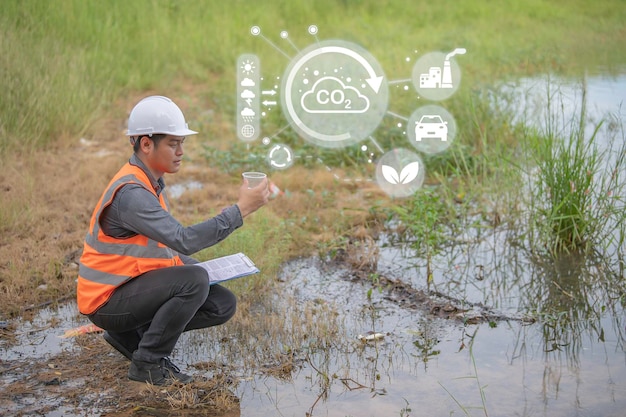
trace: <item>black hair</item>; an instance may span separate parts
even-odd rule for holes
[[[143,135],[130,138],[134,140],[133,147],[134,152],[136,153],[139,151],[141,138],[145,136],[152,140],[156,149],[157,145],[158,147],[159,142],[167,136],[166,134],[152,134],[152,136],[147,135]]]

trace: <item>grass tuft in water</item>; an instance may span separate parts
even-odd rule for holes
[[[529,127],[525,133],[524,143],[536,170],[531,176],[530,196],[532,216],[529,223],[532,243],[544,247],[551,253],[579,251],[605,250],[612,246],[623,242],[626,230],[623,195],[625,185],[623,175],[626,168],[626,158],[623,125],[617,130],[613,122],[606,142],[600,133],[605,121],[598,122],[591,133],[587,133],[586,88],[583,82],[580,110],[568,120],[563,116],[567,111],[563,102],[555,102],[558,98],[558,92],[552,92],[548,89],[545,126],[541,129]]]

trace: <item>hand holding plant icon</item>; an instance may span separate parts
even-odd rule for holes
[[[388,165],[381,165],[382,173],[385,180],[392,184],[407,184],[412,181],[416,178],[419,172],[419,162],[411,162],[402,169],[399,175],[396,169]]]

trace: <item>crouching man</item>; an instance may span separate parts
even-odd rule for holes
[[[268,179],[250,190],[245,179],[239,190],[238,201],[214,217],[188,227],[182,226],[169,212],[163,175],[177,173],[181,166],[185,139],[198,133],[189,129],[181,109],[167,97],[151,96],[142,100],[133,108],[128,121],[128,136],[134,151],[130,159],[110,181],[93,211],[80,262],[77,289],[78,309],[96,325],[105,329],[104,339],[131,361],[128,379],[162,385],[175,380],[185,383],[193,380],[170,361],[169,357],[182,332],[223,324],[235,314],[236,300],[234,293],[219,285],[210,286],[207,271],[193,264],[198,262],[189,255],[220,242],[243,224],[243,218],[266,204],[269,198]]]

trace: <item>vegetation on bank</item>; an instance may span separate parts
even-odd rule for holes
[[[281,261],[303,249],[335,239],[372,214],[370,207],[393,206],[395,214],[410,220],[420,213],[431,216],[413,232],[428,233],[428,243],[436,244],[442,233],[436,217],[454,219],[451,209],[479,199],[484,202],[493,223],[499,222],[510,202],[505,186],[516,187],[509,161],[515,160],[520,138],[532,138],[511,123],[508,112],[495,112],[485,92],[497,81],[544,73],[576,77],[588,71],[618,72],[626,60],[626,11],[619,0],[592,3],[582,0],[510,2],[444,1],[416,5],[401,1],[322,0],[313,2],[267,1],[259,5],[247,2],[152,0],[139,1],[11,0],[0,2],[0,81],[4,88],[0,100],[0,181],[0,248],[4,260],[0,267],[0,303],[7,313],[18,313],[23,306],[72,294],[75,276],[72,264],[79,250],[92,205],[105,182],[126,156],[114,142],[122,140],[127,113],[139,96],[158,92],[180,100],[191,125],[201,127],[203,144],[197,147],[195,163],[205,163],[209,172],[198,177],[232,189],[237,166],[258,165],[238,143],[233,128],[235,61],[242,52],[260,55],[264,74],[281,76],[288,60],[265,40],[250,35],[250,26],[259,25],[265,36],[292,54],[293,48],[280,40],[279,32],[287,29],[294,44],[301,48],[315,41],[305,30],[311,24],[319,25],[318,39],[343,39],[363,45],[379,60],[389,79],[408,79],[412,68],[406,57],[416,58],[421,53],[463,46],[469,51],[462,59],[463,79],[459,92],[444,104],[460,126],[455,146],[446,153],[426,159],[430,175],[426,185],[442,184],[444,206],[429,194],[402,201],[392,201],[373,188],[366,187],[355,197],[356,186],[338,184],[315,165],[272,174],[283,189],[292,190],[291,198],[258,215],[245,233],[223,247],[224,252],[241,244],[270,274]],[[175,204],[185,222],[198,221],[210,210],[203,198],[225,201],[233,195],[219,190],[190,196]],[[298,149],[323,153],[324,162],[347,172],[364,169],[353,163],[356,151],[332,152],[313,150],[303,145]],[[376,136],[387,149],[403,140],[402,133],[386,119]],[[417,103],[414,97],[400,96],[393,111],[409,114]],[[113,151],[108,161],[90,159],[87,154]],[[490,188],[501,192],[493,202],[480,199]],[[219,255],[218,248],[200,255]],[[279,125],[284,121],[278,116],[270,122]],[[78,146],[81,138],[92,145]],[[556,171],[556,181],[566,178]]]

